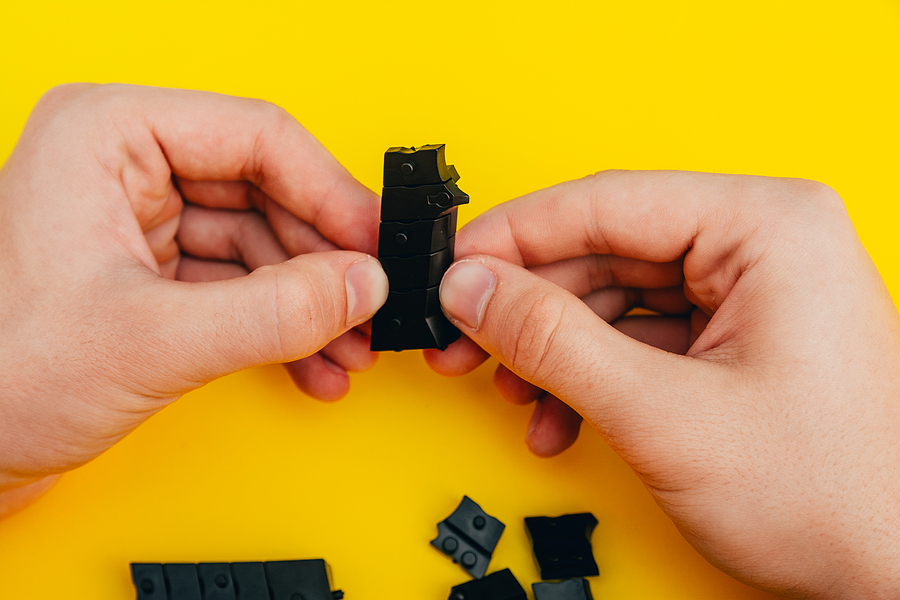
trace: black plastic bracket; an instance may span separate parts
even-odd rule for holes
[[[475,578],[482,578],[486,571],[494,550],[505,528],[503,523],[483,511],[480,506],[465,495],[459,506],[448,518],[438,524],[438,537],[431,541],[432,545],[460,565]]]
[[[558,582],[538,582],[531,585],[535,600],[593,600],[593,598],[588,580],[584,579],[569,579]]]
[[[527,600],[526,592],[522,587],[509,569],[503,569],[480,579],[476,579],[453,587],[448,600]]]
[[[545,580],[563,579],[594,576],[599,575],[599,570],[593,556],[590,537],[597,524],[597,520],[592,513],[580,513],[551,517],[525,517],[525,526],[532,543],[534,555],[541,573],[541,578]]]

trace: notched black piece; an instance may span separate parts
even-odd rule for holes
[[[457,210],[455,207],[437,219],[399,222],[385,221],[380,224],[378,253],[379,257],[404,256],[423,254],[429,254],[450,247],[454,239],[457,223]]]
[[[430,254],[422,254],[411,256],[396,256],[379,258],[382,266],[390,282],[390,289],[394,291],[427,288],[439,285],[444,274],[453,261],[455,247],[451,246]]]
[[[535,600],[593,600],[589,582],[585,579],[569,579],[558,582],[539,582],[531,584]]]
[[[531,517],[525,518],[526,529],[533,546],[533,552],[541,574],[541,578],[545,580],[563,579],[594,576],[599,575],[599,570],[593,556],[590,537],[597,523],[596,518],[590,513],[580,513],[551,517]]]
[[[527,600],[526,592],[522,587],[509,569],[503,569],[481,579],[477,579],[452,587],[448,600]]]
[[[438,524],[438,537],[430,542],[436,548],[453,559],[475,578],[481,578],[486,571],[494,550],[505,528],[504,524],[497,519],[485,513],[476,503],[465,495],[459,506],[448,518]]]
[[[390,221],[435,219],[450,209],[469,202],[469,196],[461,191],[454,181],[414,187],[383,187],[381,211],[381,221]]]
[[[457,181],[459,177],[454,166],[446,165],[444,153],[446,147],[442,144],[413,147],[391,147],[385,153],[383,187],[398,186],[413,186],[450,181]]]
[[[444,349],[462,336],[460,331],[449,322],[441,311],[439,296],[439,285],[431,288],[405,291],[390,291],[386,302],[373,318],[370,349],[374,351],[397,351],[415,348],[435,348]]]
[[[344,596],[340,590],[332,591],[330,568],[323,559],[288,561],[223,563],[174,563],[166,564],[132,563],[131,569],[138,600],[340,600]]]

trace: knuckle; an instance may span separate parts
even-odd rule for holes
[[[511,359],[512,370],[527,380],[541,382],[548,380],[558,368],[557,350],[566,317],[566,303],[559,297],[545,292],[523,305],[523,317],[520,321],[518,334],[513,344]]]

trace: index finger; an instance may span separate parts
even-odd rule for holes
[[[180,178],[198,181],[247,181],[343,248],[374,251],[376,244],[379,200],[377,195],[357,181],[297,120],[284,110],[267,102],[206,92],[116,85],[93,88],[100,97],[92,100],[108,103],[112,109],[108,113],[125,137],[130,150],[145,150],[149,144],[157,144],[174,175]]]

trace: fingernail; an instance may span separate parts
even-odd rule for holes
[[[347,302],[347,324],[354,325],[369,319],[384,304],[388,294],[388,280],[380,264],[377,260],[370,258],[353,264],[347,270],[345,274]]]
[[[542,411],[543,404],[538,400],[535,404],[535,408],[528,427],[526,435],[527,440],[537,428],[539,424],[541,419]]]
[[[474,260],[465,260],[454,264],[450,267],[444,276],[440,288],[440,298],[442,306],[450,317],[459,321],[472,329],[477,330],[481,324],[485,310],[496,287],[497,281],[495,274],[482,263]]]

